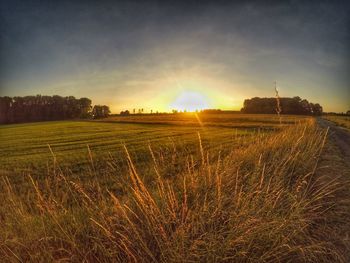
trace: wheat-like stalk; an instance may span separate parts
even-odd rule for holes
[[[282,123],[281,119],[281,115],[280,115],[282,111],[282,108],[281,107],[279,93],[277,87],[277,81],[273,82],[275,83],[275,93],[277,105],[275,111],[276,109],[276,113],[278,114],[280,124]]]

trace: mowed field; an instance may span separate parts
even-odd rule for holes
[[[121,116],[112,116],[102,121],[126,123],[138,123],[167,124],[201,126],[235,127],[236,128],[257,128],[255,127],[273,128],[287,125],[296,124],[307,119],[309,117],[303,116],[283,115],[281,118],[281,124],[278,116],[269,114],[243,114],[235,113],[237,114],[229,113],[216,114],[194,113],[180,113],[176,114],[148,114]]]
[[[0,126],[0,238],[0,258],[8,262],[216,262],[347,262],[348,244],[340,238],[348,228],[347,220],[349,213],[341,194],[348,184],[327,175],[321,177],[317,174],[320,157],[327,140],[327,130],[317,126],[314,118],[302,116],[282,116],[281,120],[274,115],[214,114],[171,114],[116,117],[95,121],[67,121],[32,123]]]
[[[58,163],[73,170],[83,169],[90,160],[90,152],[96,162],[105,161],[111,158],[117,159],[124,155],[124,144],[139,162],[145,160],[145,155],[149,154],[149,144],[157,150],[175,145],[185,151],[192,153],[194,148],[198,148],[198,134],[199,132],[204,146],[212,151],[218,147],[223,149],[243,137],[252,136],[256,133],[274,132],[284,126],[291,125],[305,121],[307,117],[297,116],[283,116],[281,125],[278,117],[273,115],[216,114],[198,114],[188,113],[187,114],[145,115],[111,117],[106,119],[93,121],[68,121],[46,122],[6,125],[0,126],[0,136],[2,140],[0,147],[0,162],[1,170],[19,171],[23,170],[35,172],[35,170],[45,168],[52,163],[54,155]]]
[[[112,156],[118,158],[121,153],[124,157],[124,144],[130,152],[135,154],[135,158],[142,159],[146,152],[149,152],[149,145],[157,149],[176,146],[177,148],[191,152],[193,147],[198,147],[198,132],[206,147],[213,150],[217,147],[225,147],[241,136],[246,136],[253,133],[262,132],[264,127],[259,124],[250,129],[242,128],[183,125],[165,125],[146,123],[114,123],[109,121],[65,121],[19,124],[0,126],[0,134],[2,141],[0,148],[0,165],[3,170],[36,169],[45,167],[53,161],[53,154],[61,165],[68,166],[72,169],[81,167],[90,161],[90,152],[96,161],[107,160]]]

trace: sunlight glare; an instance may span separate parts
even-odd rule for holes
[[[171,104],[170,107],[173,109],[181,111],[193,112],[197,110],[200,110],[209,108],[209,104],[208,99],[204,94],[194,91],[182,91]]]

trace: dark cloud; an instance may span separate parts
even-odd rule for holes
[[[213,73],[217,77],[230,81],[234,78],[249,82],[257,86],[281,75],[290,86],[306,87],[310,85],[321,85],[320,90],[327,94],[326,84],[332,86],[332,92],[340,97],[348,96],[349,80],[349,48],[350,36],[349,3],[338,1],[319,1],[315,2],[289,1],[245,1],[241,2],[221,1],[43,1],[2,1],[0,6],[1,54],[0,70],[1,93],[19,93],[36,85],[41,93],[47,92],[42,84],[56,83],[66,79],[68,84],[110,71],[128,72],[131,77],[142,69],[144,75],[151,79],[160,68],[183,69],[210,66],[221,69]],[[80,85],[71,84],[71,92]],[[82,92],[77,88],[75,92]]]

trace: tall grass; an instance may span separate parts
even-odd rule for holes
[[[277,81],[274,82],[275,86],[275,92],[276,102],[277,106],[276,104],[276,109],[275,109],[279,119],[279,123],[282,124],[281,115],[282,110],[281,106],[279,93],[277,87]]]
[[[286,128],[274,135],[256,134],[249,143],[235,144],[229,153],[212,152],[203,145],[199,134],[198,157],[189,154],[183,161],[175,177],[167,175],[173,162],[167,161],[177,156],[175,148],[170,157],[160,155],[149,146],[154,178],[145,180],[125,145],[125,157],[128,167],[128,176],[114,179],[123,185],[123,194],[100,187],[96,170],[88,182],[73,181],[57,167],[44,181],[37,181],[28,174],[28,182],[32,185],[31,190],[22,192],[12,184],[10,178],[2,177],[1,189],[5,192],[0,202],[0,257],[6,261],[38,262],[59,261],[88,262],[345,262],[344,252],[347,244],[338,241],[341,230],[338,222],[346,215],[342,207],[337,205],[338,194],[344,186],[337,178],[321,177],[317,174],[317,164],[327,133],[317,129],[313,121]]]

